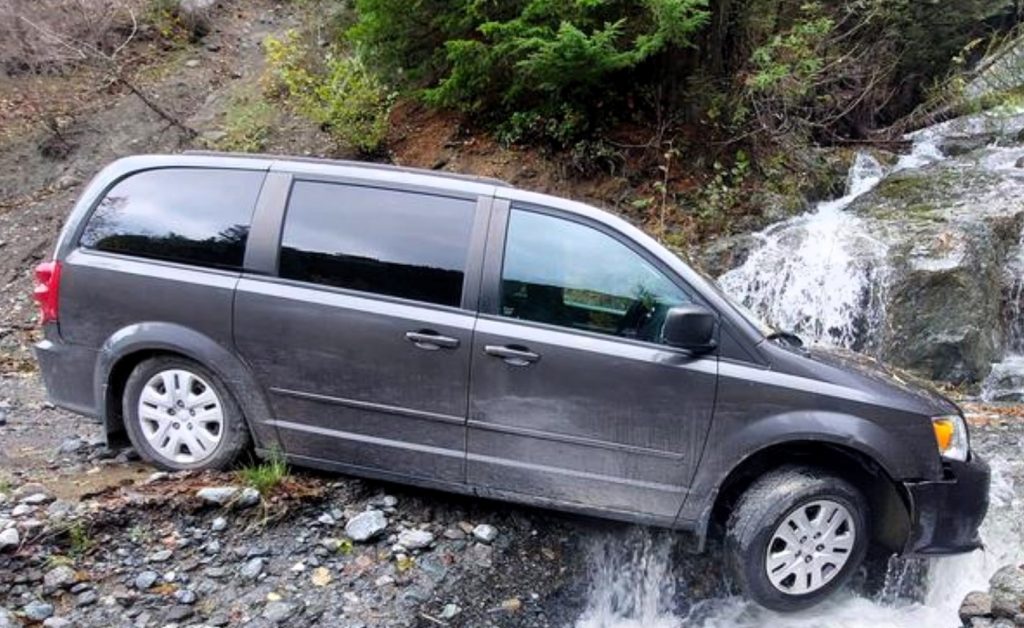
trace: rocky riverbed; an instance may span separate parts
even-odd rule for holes
[[[901,563],[866,570],[853,592],[823,608],[790,617],[775,616],[733,596],[714,549],[705,556],[690,556],[677,535],[560,514],[343,477],[294,470],[262,496],[234,473],[160,473],[137,462],[132,451],[108,451],[90,422],[53,408],[44,399],[36,375],[10,374],[1,378],[0,460],[5,468],[0,514],[0,627],[25,625],[62,626],[572,626],[589,627],[816,625],[868,625],[852,617],[888,618],[890,626],[909,626],[924,617],[934,625],[957,625],[957,597],[981,586],[1000,561],[1021,560],[1020,508],[1014,487],[1024,480],[1024,469],[1015,459],[1024,431],[1016,408],[972,406],[975,447],[994,461],[997,481],[987,531],[991,553],[970,558],[969,568],[938,565],[931,571]]]

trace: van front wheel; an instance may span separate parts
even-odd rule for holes
[[[193,361],[172,355],[145,360],[136,367],[126,382],[123,403],[126,430],[135,448],[143,459],[160,468],[171,470],[202,469],[224,469],[231,465],[249,445],[250,437],[241,411],[231,394],[215,374]]]
[[[752,600],[772,610],[790,612],[813,606],[844,585],[863,561],[869,538],[867,502],[859,491],[843,479],[806,467],[787,467],[765,475],[753,483],[740,498],[729,519],[726,534],[726,549],[731,570],[737,582]]]

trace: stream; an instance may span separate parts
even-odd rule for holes
[[[592,577],[583,613],[576,622],[576,628],[751,628],[756,627],[937,628],[961,626],[957,611],[967,592],[986,589],[990,575],[1003,565],[1024,560],[1024,509],[1016,487],[1024,481],[1024,467],[1018,454],[1024,442],[1024,429],[1015,426],[976,428],[972,433],[973,448],[987,458],[994,470],[990,509],[981,533],[987,549],[967,555],[927,560],[890,559],[882,586],[864,594],[865,587],[851,587],[816,608],[790,615],[775,614],[732,594],[714,548],[699,558],[679,551],[671,534],[637,530],[590,539],[589,550]],[[844,197],[819,203],[812,211],[768,227],[754,236],[756,243],[743,263],[719,276],[724,290],[778,328],[796,331],[808,342],[870,351],[873,333],[884,323],[889,271],[889,245],[865,227],[864,219],[846,208],[896,172],[924,168],[947,159],[939,147],[952,125],[945,123],[914,133],[911,151],[886,167],[867,152],[858,154],[849,173]],[[1015,251],[1009,255],[1004,272],[1011,275],[1007,309],[1008,327],[1001,346],[1004,354],[981,385],[979,399],[987,401],[1024,399],[1024,321],[1019,304],[1024,293],[1024,232]],[[981,167],[992,170],[1018,167],[1024,148],[989,146]]]

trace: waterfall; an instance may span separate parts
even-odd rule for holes
[[[884,167],[868,153],[859,153],[849,173],[845,195],[838,199],[820,203],[813,212],[777,224],[756,235],[757,244],[744,263],[720,277],[719,282],[725,291],[777,327],[800,334],[815,342],[862,349],[871,330],[882,324],[887,247],[867,233],[862,219],[844,210],[857,198],[873,189],[885,175]]]

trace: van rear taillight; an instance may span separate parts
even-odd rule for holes
[[[36,285],[34,289],[34,297],[39,305],[41,312],[41,324],[56,322],[58,318],[59,288],[61,269],[61,263],[55,260],[41,263],[35,268]]]

